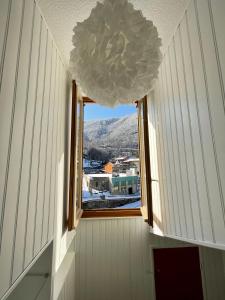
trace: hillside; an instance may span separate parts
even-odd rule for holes
[[[86,151],[91,147],[112,151],[114,155],[122,154],[121,152],[132,149],[138,149],[138,129],[137,114],[132,114],[132,115],[120,118],[113,118],[105,120],[88,121],[84,123],[84,148]]]

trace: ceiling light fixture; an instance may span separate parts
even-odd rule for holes
[[[73,42],[74,48],[71,52],[70,63],[70,67],[73,77],[87,96],[93,99],[98,103],[110,106],[114,106],[120,103],[128,103],[141,98],[151,90],[153,81],[158,75],[158,70],[161,60],[161,54],[160,50],[161,42],[156,28],[151,21],[143,17],[142,12],[134,9],[133,5],[126,0],[106,0],[102,3],[98,2],[95,8],[91,12],[89,18],[78,24],[74,28]]]

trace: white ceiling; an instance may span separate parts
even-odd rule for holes
[[[97,1],[95,0],[38,0],[37,2],[41,9],[55,39],[58,46],[68,63],[70,55],[70,51],[72,50],[72,41],[73,29],[77,22],[82,22],[84,19],[88,18],[92,9],[96,5]],[[152,20],[154,24],[157,28],[163,44],[162,53],[167,45],[187,6],[190,0],[129,0],[134,6],[134,8],[141,10],[143,14],[147,19]],[[98,2],[103,2],[102,0]]]

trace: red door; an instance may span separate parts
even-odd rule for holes
[[[187,247],[183,248],[177,248],[153,249],[154,257],[155,280],[156,296],[156,300],[203,300],[202,284],[201,277],[200,265],[198,247]]]

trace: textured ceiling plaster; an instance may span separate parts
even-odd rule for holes
[[[69,61],[70,53],[73,47],[72,42],[73,29],[77,22],[81,22],[85,19],[88,18],[92,9],[96,4],[97,0],[39,0],[37,1],[49,26],[59,48],[67,61]],[[163,53],[164,51],[163,47],[167,46],[170,39],[184,12],[187,5],[190,0],[129,0],[134,6],[134,8],[141,10],[143,14],[147,19],[152,20],[154,24],[157,28],[163,44],[162,51]]]

